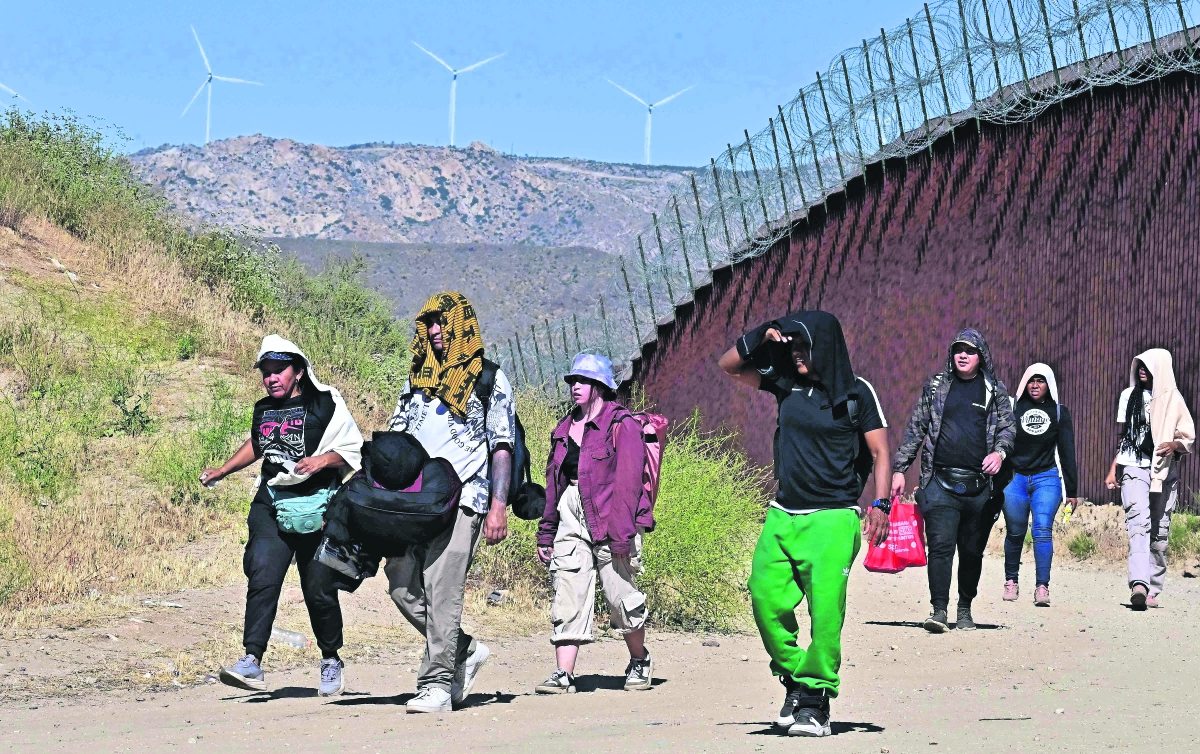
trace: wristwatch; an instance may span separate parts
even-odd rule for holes
[[[891,507],[891,503],[889,500],[881,498],[874,501],[871,507],[881,509],[886,515],[890,515]]]

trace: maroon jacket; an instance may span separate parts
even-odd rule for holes
[[[578,483],[587,525],[595,543],[609,542],[612,553],[628,554],[639,527],[649,530],[655,526],[649,507],[644,501],[643,475],[645,460],[645,448],[641,426],[623,406],[608,400],[597,417],[586,423],[579,455]],[[538,532],[538,547],[551,547],[559,525],[558,501],[569,483],[559,472],[567,451],[571,418],[569,414],[558,425],[552,434],[546,473],[546,508]],[[613,442],[613,430],[618,427],[616,448]]]

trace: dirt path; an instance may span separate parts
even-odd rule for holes
[[[769,675],[765,656],[755,636],[718,637],[719,646],[705,646],[701,635],[657,634],[651,640],[658,680],[652,692],[619,692],[624,656],[620,641],[606,640],[582,651],[578,695],[548,698],[532,696],[532,686],[554,668],[546,635],[512,639],[487,638],[495,651],[464,711],[438,716],[405,715],[401,706],[414,691],[412,645],[348,665],[350,694],[329,701],[315,697],[313,669],[268,673],[271,694],[249,694],[215,684],[153,693],[117,690],[64,699],[9,700],[0,707],[0,748],[9,751],[315,751],[382,752],[415,745],[423,751],[737,751],[924,752],[928,751],[1193,751],[1200,692],[1197,688],[1200,593],[1198,582],[1171,575],[1161,609],[1137,613],[1126,607],[1122,572],[1058,568],[1052,609],[1034,609],[1027,594],[1014,604],[1000,602],[1000,563],[990,558],[975,613],[982,630],[931,637],[914,624],[927,613],[924,569],[895,576],[872,575],[855,566],[847,627],[842,695],[833,705],[835,737],[821,742],[777,737],[770,725],[781,700],[781,688]]]

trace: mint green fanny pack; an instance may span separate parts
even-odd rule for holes
[[[276,509],[277,526],[281,532],[296,534],[307,534],[319,531],[323,525],[323,514],[334,492],[334,486],[303,495],[290,491],[286,487],[280,488],[268,485],[268,492]]]

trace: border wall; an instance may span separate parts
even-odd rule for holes
[[[894,451],[926,377],[944,365],[948,343],[961,326],[978,326],[989,340],[1000,378],[1012,390],[1028,363],[1046,361],[1056,370],[1062,403],[1070,408],[1076,426],[1081,495],[1099,503],[1118,499],[1102,483],[1116,449],[1116,403],[1135,355],[1149,347],[1170,348],[1180,389],[1195,413],[1200,386],[1200,77],[1184,71],[1136,85],[1097,88],[1060,102],[1023,124],[962,123],[918,154],[874,163],[798,221],[765,254],[720,268],[665,320],[632,363],[632,375],[658,409],[677,422],[699,408],[705,426],[737,429],[752,460],[769,466],[776,411],[773,398],[736,386],[717,369],[717,359],[742,332],[791,310],[821,308],[835,313],[843,323],[856,371],[876,387],[889,423],[889,441]],[[1190,458],[1181,465],[1181,507],[1193,507],[1200,487],[1200,462]],[[915,484],[919,462],[908,475]]]

